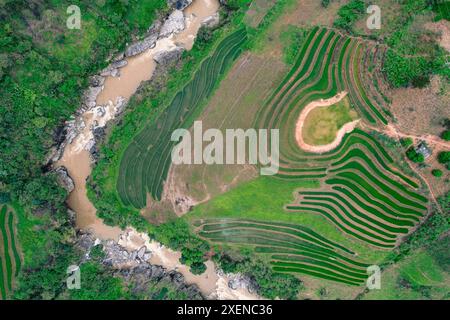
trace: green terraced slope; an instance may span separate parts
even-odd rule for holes
[[[294,135],[297,119],[303,108],[312,101],[333,97],[342,90],[347,91],[352,104],[358,111],[364,122],[381,125],[388,123],[383,114],[384,106],[378,103],[377,94],[365,83],[364,73],[372,55],[374,59],[379,59],[383,51],[371,43],[341,35],[332,30],[316,27],[309,33],[294,65],[257,114],[255,125],[260,128],[275,128],[280,130],[280,168],[277,178],[293,181],[308,179],[319,179],[323,187],[318,191],[299,194],[292,204],[288,204],[285,208],[293,214],[304,212],[311,212],[321,215],[348,235],[381,248],[391,248],[395,246],[400,236],[407,234],[427,211],[427,198],[417,192],[418,183],[405,175],[397,168],[392,158],[376,139],[360,129],[356,129],[350,134],[346,135],[338,148],[324,154],[314,154],[303,151],[298,146]]]
[[[312,230],[302,226],[285,223],[271,222],[253,220],[209,219],[198,223],[200,230],[199,235],[204,238],[216,243],[227,243],[239,246],[252,246],[256,253],[269,256],[274,270],[279,272],[305,274],[351,285],[361,285],[367,280],[366,268],[370,265],[356,260],[353,252],[337,243],[330,241]]]
[[[307,180],[318,180],[321,188],[292,188],[294,195],[292,202],[284,205],[284,213],[291,215],[317,215],[325,218],[324,223],[330,223],[350,239],[378,250],[389,250],[398,245],[400,239],[418,224],[429,208],[428,198],[419,192],[419,184],[417,180],[404,174],[389,153],[375,137],[358,128],[345,136],[339,146],[333,150],[321,154],[309,153],[300,149],[294,135],[296,123],[301,110],[312,101],[329,98],[344,90],[364,122],[382,126],[387,123],[384,106],[380,103],[379,94],[371,89],[364,74],[371,59],[381,59],[384,51],[373,44],[344,36],[332,30],[316,27],[309,33],[294,65],[256,114],[254,125],[260,129],[280,129],[280,169],[276,176],[268,179],[286,180],[289,185],[295,185],[298,180],[299,187]],[[367,264],[357,261],[351,250],[312,234],[313,230],[300,226],[271,221],[256,221],[234,218],[226,218],[229,214],[224,212],[222,216],[214,213],[224,211],[219,200],[216,205],[205,206],[202,216],[205,220],[198,220],[201,236],[213,242],[254,247],[256,253],[270,255],[274,270],[281,272],[301,273],[351,285],[360,285],[365,281]],[[208,207],[213,213],[214,219],[208,217]],[[239,208],[239,202],[233,208]]]
[[[149,123],[133,140],[126,150],[120,164],[119,175],[117,183],[117,190],[121,200],[126,205],[130,205],[136,208],[143,208],[146,204],[147,193],[154,199],[160,200],[165,180],[171,163],[171,151],[175,144],[170,139],[172,132],[178,128],[189,128],[203,107],[221,78],[232,63],[239,55],[247,38],[245,29],[241,29],[228,36],[220,43],[211,56],[204,60],[190,82],[181,90],[175,96],[170,104],[156,121]]]
[[[0,248],[0,299],[6,299],[8,295],[12,292],[14,280],[18,275],[22,264],[19,252],[15,228],[15,215],[13,211],[8,210],[8,206],[2,205],[0,212],[0,241],[1,239]]]

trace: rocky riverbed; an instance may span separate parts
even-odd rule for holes
[[[70,193],[67,201],[70,214],[76,217],[76,226],[81,235],[78,243],[86,249],[86,259],[89,259],[89,251],[92,246],[102,244],[107,257],[102,261],[104,265],[117,271],[117,275],[122,277],[128,282],[136,283],[136,287],[145,284],[145,279],[155,279],[159,281],[170,281],[194,299],[207,297],[212,298],[235,299],[258,298],[248,291],[255,291],[248,281],[238,275],[225,275],[215,268],[213,261],[207,261],[208,271],[201,276],[193,275],[186,266],[179,262],[180,254],[148,239],[148,235],[105,225],[96,215],[96,209],[87,197],[86,180],[91,172],[91,166],[97,159],[97,145],[104,135],[106,126],[123,112],[129,99],[143,82],[150,80],[155,73],[164,72],[168,65],[179,59],[183,51],[191,49],[197,32],[202,25],[211,27],[219,22],[218,8],[220,4],[215,0],[168,0],[173,9],[168,16],[155,21],[143,38],[127,46],[126,50],[112,58],[109,66],[90,79],[90,85],[84,93],[81,105],[75,114],[58,133],[56,139],[57,143],[49,159],[58,175],[61,185]]]
[[[209,290],[205,289],[205,283],[192,284],[192,275],[186,272],[187,268],[180,268],[179,257],[168,249],[153,241],[144,235],[129,227],[118,241],[110,240],[101,240],[89,233],[79,233],[77,244],[84,254],[81,264],[91,259],[90,252],[96,246],[101,246],[105,255],[101,262],[106,267],[114,270],[114,275],[123,279],[127,284],[131,284],[131,289],[135,294],[145,293],[149,281],[163,282],[170,282],[179,291],[185,293],[189,299],[258,299],[256,292],[258,287],[250,278],[237,274],[226,274],[220,269],[210,270],[197,278],[206,280],[211,276],[213,287]],[[155,260],[163,263],[165,259],[168,263],[154,264]],[[214,268],[213,264],[209,263],[208,268]],[[162,255],[161,250],[165,251]]]

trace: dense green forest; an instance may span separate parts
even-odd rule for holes
[[[64,202],[67,193],[57,184],[55,176],[46,166],[49,151],[58,139],[58,131],[80,105],[83,89],[87,87],[89,77],[107,65],[110,58],[116,53],[123,50],[127,42],[144,33],[158,13],[163,15],[168,10],[166,0],[93,1],[85,0],[53,0],[9,1],[0,1],[0,192],[5,199],[12,200],[25,212],[23,216],[34,223],[22,224],[28,228],[35,228],[35,234],[26,233],[29,238],[24,241],[25,264],[23,273],[18,281],[17,298],[50,298],[58,296],[62,291],[61,277],[69,261],[74,261],[72,246],[74,231],[69,221]],[[66,23],[69,16],[66,9],[71,5],[79,5],[81,16],[81,29],[68,29]]]
[[[448,59],[448,53],[436,43],[435,35],[424,27],[425,23],[445,19],[449,20],[450,10],[450,3],[443,1],[417,0],[397,0],[398,9],[386,13],[388,9],[385,4],[380,4],[381,24],[381,29],[368,31],[357,28],[356,24],[365,25],[366,7],[373,2],[358,0],[352,0],[339,8],[334,24],[336,28],[342,29],[351,34],[370,38],[388,46],[383,68],[387,79],[393,87],[424,87],[428,84],[431,75],[437,74],[450,79],[450,69],[446,63]],[[323,4],[327,6],[330,2],[324,0]]]

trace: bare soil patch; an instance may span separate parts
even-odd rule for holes
[[[246,14],[244,20],[245,23],[252,27],[257,27],[259,24],[263,19],[266,14],[275,3],[277,1],[273,0],[256,0],[252,2]]]
[[[449,89],[450,85],[438,77],[433,77],[429,86],[423,89],[415,88],[404,88],[393,90],[391,94],[393,101],[391,109],[397,121],[396,125],[402,132],[414,135],[419,135],[430,134],[439,136],[444,129],[442,126],[442,121],[450,117],[450,96]]]
[[[425,24],[425,28],[438,34],[439,34],[439,43],[441,47],[442,47],[449,52],[450,52],[450,21],[444,20],[440,20],[442,21],[431,23],[429,23]]]
[[[281,18],[283,24],[291,24],[301,26],[310,26],[314,25],[325,26],[332,26],[338,10],[342,5],[348,2],[347,0],[339,0],[331,1],[329,5],[326,8],[321,5],[321,1],[307,0],[298,0],[294,9],[290,12],[282,19]]]

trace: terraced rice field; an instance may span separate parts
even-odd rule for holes
[[[292,133],[295,129],[296,121],[303,107],[315,100],[331,98],[341,91],[347,91],[351,103],[363,119],[373,124],[386,124],[387,120],[383,113],[384,107],[378,103],[377,93],[369,87],[364,85],[363,76],[366,72],[367,58],[363,53],[369,51],[378,50],[379,54],[371,55],[372,59],[378,58],[382,51],[370,43],[358,39],[346,37],[328,29],[315,27],[310,32],[299,54],[295,64],[259,111],[255,121],[255,127],[268,129],[275,128],[280,129],[281,151],[282,158],[295,158],[300,154]]]
[[[162,195],[163,187],[171,162],[171,151],[175,144],[170,139],[172,132],[178,128],[189,128],[197,117],[219,81],[225,72],[242,51],[242,47],[247,38],[245,29],[240,29],[225,38],[217,47],[212,55],[203,61],[190,82],[186,84],[184,88],[177,93],[170,104],[156,121],[149,123],[134,139],[125,152],[120,165],[117,187],[118,193],[123,203],[138,208],[145,208],[147,195],[150,194],[153,199],[160,200]]]
[[[258,111],[254,122],[255,128],[280,129],[280,169],[277,175],[270,179],[287,180],[290,184],[298,180],[299,186],[306,180],[316,180],[320,182],[320,189],[293,189],[293,202],[284,204],[284,213],[291,215],[311,214],[321,216],[353,241],[360,242],[372,249],[387,250],[394,248],[402,237],[415,227],[428,210],[428,198],[419,192],[419,184],[416,179],[405,175],[379,141],[365,131],[357,128],[345,136],[338,148],[322,154],[309,153],[299,148],[294,135],[296,122],[302,109],[312,101],[331,98],[339,92],[346,91],[352,107],[356,109],[363,122],[371,123],[376,126],[382,126],[388,122],[383,95],[372,88],[373,80],[367,78],[368,68],[374,64],[381,65],[384,49],[359,39],[346,37],[331,30],[317,27],[312,29],[294,65]],[[257,253],[270,255],[274,271],[305,274],[351,285],[361,285],[365,280],[367,263],[358,261],[351,250],[329,240],[304,226],[268,221],[241,220],[219,216],[213,219],[205,212],[196,224],[202,237],[217,243],[227,243],[240,246],[253,246]],[[223,203],[218,200],[218,212]],[[378,70],[371,70],[372,74],[377,74]],[[210,206],[210,210],[216,211],[216,207]]]
[[[395,246],[400,236],[406,234],[427,211],[427,198],[417,193],[418,184],[395,167],[393,160],[388,153],[375,139],[363,131],[356,129],[345,137],[338,149],[322,154],[313,154],[302,151],[297,145],[293,134],[296,120],[303,107],[312,101],[320,99],[327,99],[344,90],[364,121],[382,125],[387,123],[382,110],[369,86],[363,84],[361,70],[369,58],[380,58],[376,47],[357,39],[345,37],[331,30],[316,27],[311,31],[294,66],[258,113],[255,123],[260,128],[280,128],[280,159],[281,167],[277,177],[283,179],[320,179],[323,186],[319,191],[303,191],[297,194],[294,203],[286,205],[285,209],[296,215],[306,211],[316,213],[323,216],[347,234],[375,246],[383,248],[391,248]],[[373,52],[368,56],[364,52]]]
[[[13,211],[9,210],[7,206],[3,205],[0,210],[0,288],[0,299],[6,299],[8,294],[12,291],[13,287],[14,279],[19,273],[21,266],[21,258],[19,252],[15,227],[16,221],[15,222],[16,217]]]
[[[285,209],[295,214],[303,212],[313,212],[323,216],[344,232],[351,236],[381,248],[394,248],[400,236],[407,234],[420,220],[427,210],[427,198],[416,192],[417,184],[395,167],[393,160],[380,144],[373,138],[362,130],[355,129],[351,134],[347,135],[339,148],[330,153],[309,158],[308,165],[316,165],[307,170],[303,167],[297,170],[295,166],[285,167],[279,175],[280,179],[309,179],[313,177],[321,180],[322,186],[320,190],[297,191],[294,203],[286,205]]]
[[[256,253],[270,256],[272,266],[275,271],[287,273],[301,273],[351,285],[360,285],[366,281],[367,277],[366,269],[369,265],[358,260],[353,252],[337,243],[330,241],[309,228],[292,224],[276,222],[266,222],[253,220],[209,219],[196,222],[200,235],[211,242],[220,243],[224,242],[238,245],[252,246]]]

